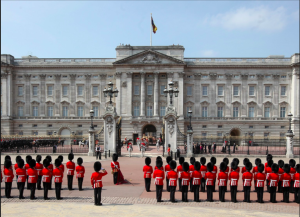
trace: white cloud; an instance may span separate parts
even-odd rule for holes
[[[217,56],[217,52],[213,50],[203,50],[205,51],[201,51],[201,55],[204,57],[216,57]]]
[[[206,18],[205,23],[207,23],[216,26],[220,26],[224,28],[229,30],[240,29],[248,29],[253,30],[253,29],[261,31],[277,31],[281,30],[285,27],[286,23],[287,16],[285,7],[279,7],[275,9],[270,9],[264,6],[259,7],[251,8],[247,8],[243,7],[236,10],[218,14],[217,15]]]

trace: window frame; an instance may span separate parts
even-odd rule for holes
[[[47,96],[53,96],[53,85],[47,85]],[[48,88],[51,88],[51,95],[50,93],[50,89]]]

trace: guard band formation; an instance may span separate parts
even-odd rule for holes
[[[206,188],[207,200],[205,201],[214,202],[213,194],[218,184],[219,200],[225,203],[225,195],[227,191],[227,186],[230,186],[231,201],[236,203],[237,188],[240,177],[239,159],[235,157],[229,166],[229,158],[224,158],[219,167],[219,174],[216,164],[216,157],[211,157],[210,162],[206,163],[206,157],[201,157],[199,162],[193,157],[190,158],[190,164],[186,162],[184,157],[179,157],[179,166],[169,155],[166,159],[167,164],[163,168],[163,161],[159,155],[156,159],[154,171],[149,157],[145,158],[145,165],[143,168],[146,192],[150,192],[152,177],[156,188],[156,196],[157,202],[162,202],[162,196],[164,181],[166,179],[166,189],[170,194],[170,202],[176,203],[175,195],[178,182],[183,202],[188,202],[188,191],[194,192],[194,201],[200,202],[199,198],[200,192],[204,193]],[[277,164],[273,162],[272,155],[267,155],[267,160],[265,166],[258,157],[255,161],[255,168],[247,157],[243,161],[244,166],[241,170],[241,177],[243,185],[244,198],[243,202],[251,202],[250,195],[252,184],[254,184],[254,191],[258,193],[256,202],[260,203],[264,202],[263,197],[264,193],[269,193],[271,203],[276,203],[276,193],[283,193],[283,198],[282,202],[290,202],[289,194],[294,192],[294,198],[293,202],[300,203],[300,164],[296,164],[295,159],[290,159],[287,165],[280,159]],[[37,155],[36,161],[28,154],[25,163],[21,156],[16,156],[15,173],[14,174],[10,155],[5,157],[4,167],[5,197],[12,198],[11,193],[12,184],[15,174],[19,193],[19,199],[24,199],[23,193],[27,181],[27,189],[30,190],[30,200],[38,199],[35,196],[36,189],[41,191],[43,182],[44,199],[49,201],[48,191],[52,190],[51,183],[55,182],[55,194],[57,200],[61,200],[61,190],[64,174],[63,156],[60,155],[54,162],[55,169],[53,169],[52,160],[51,156],[47,156],[42,162],[42,155]],[[83,190],[82,185],[85,173],[85,168],[83,165],[83,159],[79,157],[77,161],[78,166],[73,162],[74,156],[71,152],[68,156],[69,161],[66,164],[68,190],[73,190],[73,177],[75,173],[78,180],[78,187],[79,191]],[[94,190],[95,205],[102,205],[101,200],[101,194],[103,185],[102,181],[102,177],[108,174],[98,160],[94,165],[95,172],[91,174],[91,185]],[[112,155],[111,170],[114,185],[126,183],[123,175],[121,169],[117,154]],[[268,191],[263,191],[266,184]],[[1,183],[3,177],[1,171]]]

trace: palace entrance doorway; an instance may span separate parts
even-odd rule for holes
[[[151,124],[149,124],[145,126],[144,127],[142,131],[142,138],[147,138],[150,145],[155,144],[156,144],[156,135],[157,137],[156,133],[157,131],[155,126]]]

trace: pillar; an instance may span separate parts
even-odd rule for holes
[[[241,117],[245,117],[249,116],[247,114],[247,106],[248,90],[247,80],[248,78],[248,74],[242,74],[241,76],[242,80],[241,91],[241,107],[240,105],[241,111]]]
[[[24,92],[25,96],[25,116],[31,116],[30,109],[30,104],[31,106],[30,101],[30,80],[31,74],[26,74],[24,75],[25,77],[25,94]]]
[[[70,117],[74,117],[78,115],[75,115],[76,108],[76,104],[75,104],[77,92],[75,84],[76,76],[76,74],[70,74],[71,83],[70,88],[70,94],[71,98],[70,107]]]
[[[94,134],[96,131],[92,129],[89,129],[89,149],[88,156],[93,156],[95,151],[95,147]]]
[[[132,72],[128,72],[126,73],[127,75],[127,90],[126,99],[127,107],[126,105],[127,109],[127,116],[132,116],[132,97],[133,93],[132,88]]]
[[[193,147],[192,147],[193,145],[193,130],[187,130],[187,157],[192,157],[193,155],[193,151],[192,153]]]
[[[179,88],[177,89],[179,89],[178,98],[178,115],[180,119],[183,119],[184,117],[183,110],[184,112],[184,99],[183,101],[184,97],[184,77],[185,73],[184,72],[180,72],[179,74],[178,72],[179,77],[178,80],[179,78],[178,84]],[[174,95],[173,98],[175,97]]]
[[[141,113],[140,111],[140,116],[145,116],[145,72],[141,72],[140,75],[141,73],[141,100],[140,109]]]
[[[210,83],[209,88],[208,92],[209,91],[208,95],[211,95],[211,103],[209,109],[210,107],[210,117],[217,117],[216,108],[217,107],[216,102],[216,80],[217,74],[213,73],[211,73],[209,74],[211,81],[211,85]]]
[[[121,104],[122,100],[121,102],[122,98],[122,94],[121,81],[122,72],[117,72],[115,75],[116,81],[115,88],[116,86],[119,91],[118,96],[116,99],[116,112],[119,114],[121,114],[122,102]],[[112,102],[113,100],[115,98],[112,98]]]
[[[99,113],[100,111],[99,116],[100,116],[104,115],[106,103],[106,101],[107,97],[106,99],[104,96],[103,90],[107,87],[106,84],[106,80],[107,74],[100,74],[101,81],[100,82],[100,108]]]
[[[55,116],[59,117],[60,115],[60,109],[61,93],[61,74],[57,74],[53,75],[55,76],[54,95],[55,99],[54,100],[55,104],[54,108],[55,112]]]
[[[231,117],[231,110],[232,94],[233,96],[232,91],[232,86],[231,84],[232,74],[225,74],[226,78],[226,81],[224,97],[225,99],[224,98],[225,106],[225,117]]]
[[[256,94],[257,102],[257,117],[263,117],[263,97],[264,93],[263,86],[262,82],[264,75],[260,74],[257,74],[258,83],[257,88]]]
[[[293,149],[293,135],[294,137],[293,133],[288,133],[290,132],[286,133],[286,150],[287,150],[286,154],[286,158],[294,158]]]
[[[159,97],[159,89],[158,80],[159,72],[154,72],[154,116],[159,116],[159,110],[158,105],[159,105],[158,101]]]
[[[89,117],[90,115],[89,110],[90,112],[91,107],[91,103],[90,105],[91,99],[91,74],[86,74],[85,76],[86,80],[85,89],[86,94],[85,95],[85,110],[84,108],[85,113],[85,117]]]
[[[40,101],[41,99],[40,104],[40,115],[41,117],[45,117],[45,103],[46,91],[46,87],[45,80],[46,74],[41,74],[39,75],[40,77],[40,85],[41,89],[39,90],[41,90]]]

